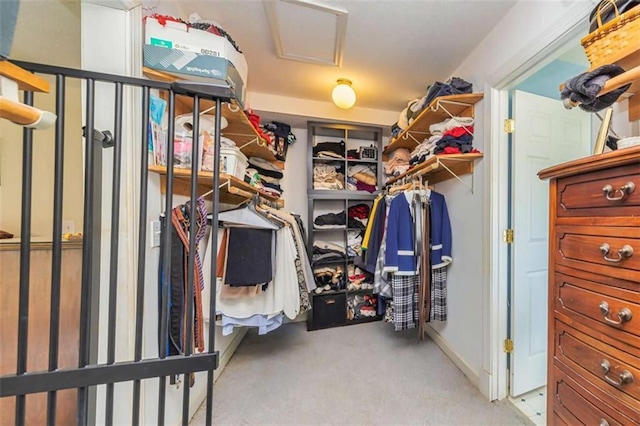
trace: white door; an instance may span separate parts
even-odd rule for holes
[[[560,101],[516,90],[513,99],[513,117],[515,121],[515,130],[512,136],[513,156],[512,214],[514,231],[512,288],[511,297],[511,325],[514,348],[511,364],[510,392],[513,397],[546,385],[547,353],[547,317],[548,213],[548,182],[539,180],[536,173],[546,167],[589,155],[591,150],[591,115],[578,109],[566,110]]]

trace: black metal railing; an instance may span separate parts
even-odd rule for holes
[[[215,129],[212,223],[217,223],[218,211],[221,105],[233,96],[228,86],[185,83],[170,83],[22,62],[14,63],[31,72],[55,77],[55,110],[57,117],[54,135],[53,219],[48,367],[47,371],[28,371],[29,348],[28,344],[31,238],[33,151],[33,130],[25,128],[23,134],[20,266],[17,334],[18,338],[16,374],[0,376],[0,398],[15,397],[15,425],[23,425],[29,410],[27,395],[47,392],[46,424],[55,424],[57,416],[57,391],[77,388],[77,425],[95,424],[97,408],[104,409],[104,421],[108,426],[114,423],[114,384],[132,381],[131,425],[141,424],[141,380],[157,378],[159,384],[157,424],[165,424],[167,377],[183,374],[182,424],[189,422],[190,393],[189,376],[193,372],[207,371],[206,424],[211,424],[213,416],[213,389],[214,373],[219,361],[215,346],[215,284],[217,233],[212,234],[211,264],[209,314],[210,322],[207,353],[194,354],[189,343],[181,355],[169,356],[161,349],[155,357],[143,358],[143,341],[157,336],[145,336],[144,326],[145,311],[156,307],[145,306],[145,294],[150,291],[158,292],[156,279],[146,275],[148,231],[147,226],[149,193],[148,148],[151,89],[164,92],[168,103],[166,192],[164,206],[165,218],[162,222],[163,268],[160,302],[159,349],[167,346],[168,307],[172,234],[169,216],[174,204],[173,149],[176,96],[190,96],[193,101],[193,142],[190,194],[190,203],[194,207],[198,192],[197,167],[200,99],[215,100]],[[78,356],[77,368],[59,369],[62,268],[64,169],[73,165],[65,164],[65,119],[68,115],[66,88],[69,79],[79,79],[84,85],[84,171],[83,234]],[[135,339],[132,360],[116,362],[117,341],[128,338],[117,333],[117,311],[127,307],[118,306],[118,284],[123,271],[119,269],[123,160],[124,144],[140,144],[139,182],[134,182],[132,190],[140,195],[137,218],[137,253],[126,253],[137,260],[137,270],[131,279],[135,286],[135,322],[131,324]],[[112,172],[107,183],[103,181],[103,157],[105,132],[96,131],[96,86],[98,82],[102,94],[105,86],[113,86]],[[189,227],[187,295],[193,295],[195,282],[194,263],[196,224],[192,220]],[[103,183],[111,186],[110,223],[106,227],[101,224]],[[98,354],[98,310],[106,310],[106,352]],[[125,140],[122,135],[125,124],[139,128],[140,139]],[[128,122],[122,111],[129,107],[141,111],[139,124]],[[194,297],[185,297],[187,319],[194,316]],[[101,279],[101,255],[108,256],[108,279]],[[194,333],[191,321],[186,321],[185,342],[192,342]],[[129,88],[135,89],[135,104],[125,103],[125,91]],[[96,389],[100,385],[106,385],[105,397],[98,401]],[[101,253],[102,238],[109,239],[109,253]],[[34,97],[32,92],[25,92],[24,103],[32,106]],[[108,299],[100,300],[100,288],[107,288]],[[107,361],[98,364],[99,357]],[[111,229],[106,235],[102,229]]]

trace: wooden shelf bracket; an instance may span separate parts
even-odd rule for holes
[[[448,171],[454,178],[460,182],[469,189],[472,194],[474,193],[474,179],[475,171],[476,170],[472,169],[471,176],[471,185],[469,185],[459,176],[438,158],[436,162],[437,167],[441,167]],[[469,161],[461,158],[451,158],[450,161],[464,161],[468,162]]]

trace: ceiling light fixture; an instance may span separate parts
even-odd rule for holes
[[[337,80],[337,84],[334,88],[332,92],[332,99],[336,106],[343,109],[349,109],[355,104],[356,100],[356,94],[354,90],[351,86],[352,82],[347,79],[341,78]]]

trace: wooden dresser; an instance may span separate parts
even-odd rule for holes
[[[640,425],[640,145],[574,161],[539,171],[540,179],[550,179],[548,348],[547,417],[549,424],[586,425]]]

